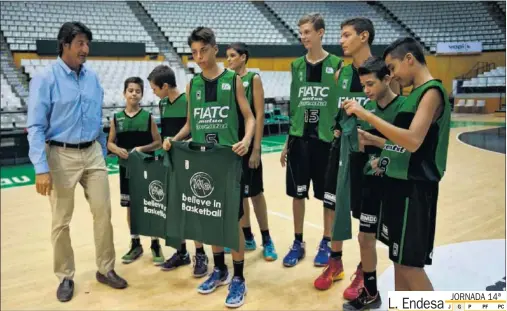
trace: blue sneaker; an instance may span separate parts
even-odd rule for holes
[[[208,279],[201,284],[198,288],[198,292],[202,294],[208,294],[213,292],[220,286],[227,285],[229,284],[231,280],[230,280],[228,271],[226,271],[224,275],[221,277],[221,272],[216,266],[213,271],[210,275]]]
[[[317,267],[322,267],[327,266],[329,261],[331,250],[330,246],[329,245],[330,241],[322,240],[320,243],[317,255],[315,257],[314,261],[314,265]]]
[[[292,267],[294,266],[301,260],[305,257],[305,244],[306,243],[295,240],[289,252],[285,257],[283,260],[283,265],[287,267]]]
[[[256,249],[256,243],[255,239],[251,239],[253,240],[245,240],[245,251],[252,251]],[[224,249],[224,253],[228,253],[227,254],[231,253],[231,249],[226,247]]]
[[[245,300],[245,297],[247,293],[247,288],[245,282],[245,281],[238,277],[234,277],[231,282],[229,286],[229,293],[227,297],[224,305],[230,308],[237,308],[243,305]]]
[[[245,251],[251,251],[256,250],[256,242],[254,238],[251,239],[253,240],[245,240]]]
[[[269,239],[269,241],[264,245],[262,246],[264,247],[263,252],[263,256],[266,261],[276,261],[278,257],[278,256],[276,252],[275,247],[271,239]]]

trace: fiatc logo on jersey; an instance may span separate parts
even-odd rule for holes
[[[230,106],[212,106],[210,107],[202,107],[194,108],[193,115],[196,120],[196,129],[200,130],[226,129],[228,125],[227,122]]]
[[[329,94],[329,87],[315,86],[301,86],[298,91],[298,95],[299,101],[298,107],[310,106],[319,107],[323,107],[327,106],[327,98]]]
[[[338,98],[338,108],[342,108],[344,102],[348,100],[354,100],[364,107],[370,100],[369,98],[365,97],[359,97],[361,96],[354,97],[350,97],[342,96]]]
[[[144,208],[144,213],[157,215],[165,219],[166,219],[166,205],[162,202],[165,196],[164,189],[162,182],[158,180],[154,180],[148,185],[148,190],[151,200],[146,200],[146,198],[143,198]]]
[[[192,195],[182,193],[182,210],[185,211],[207,216],[216,217],[222,217],[222,203],[214,199],[212,200],[207,198],[214,192],[214,182],[212,177],[208,174],[204,172],[196,172],[190,179],[190,190],[192,191]]]

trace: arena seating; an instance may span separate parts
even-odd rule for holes
[[[159,53],[159,49],[155,45],[151,38],[131,10],[126,1],[112,2],[34,2],[0,1],[0,15],[2,22],[0,27],[12,51],[36,51],[36,39],[56,40],[59,28],[64,22],[78,20],[87,25],[91,30],[96,41],[122,42],[145,42],[147,53]]]
[[[420,1],[408,2],[395,2],[387,1],[381,3],[402,22],[419,36],[422,42],[429,46],[431,51],[435,51],[437,42],[444,42],[479,41],[483,42],[483,50],[496,50],[505,49],[505,35],[490,15],[486,6],[482,3],[477,1],[471,2],[455,1],[457,2],[424,2]]]
[[[24,109],[20,100],[12,90],[12,86],[8,84],[7,80],[2,73],[0,77],[1,84],[0,102],[0,106],[2,111],[16,111]]]
[[[505,15],[506,9],[506,1],[497,1],[498,6],[499,6],[502,10]]]
[[[340,25],[343,20],[353,17],[362,16],[370,18],[374,25],[376,34],[373,44],[388,44],[400,36],[406,35],[399,32],[376,12],[371,6],[364,2],[284,2],[266,1],[266,3],[295,33],[299,33],[298,26],[299,19],[305,14],[313,12],[317,12],[321,13],[325,20],[326,28],[326,33],[323,40],[323,44],[338,44],[340,36]]]
[[[226,44],[238,41],[242,41],[248,44],[289,44],[285,38],[251,2],[199,2],[197,5],[193,2],[154,2],[142,1],[141,3],[179,53],[190,53],[190,49],[187,44],[187,40],[188,36],[193,29],[199,26],[205,25],[211,27],[215,32],[218,43]]]
[[[502,92],[505,92],[506,78],[506,67],[498,67],[494,69],[483,73],[472,79],[463,81],[463,86],[464,92],[469,93],[480,93],[497,92],[503,90]]]
[[[23,129],[26,125],[26,109],[21,103],[20,99],[12,92],[12,87],[8,83],[2,72],[0,75],[0,85],[1,89],[0,98],[0,106],[2,112],[0,122],[0,130],[11,130],[17,128]]]

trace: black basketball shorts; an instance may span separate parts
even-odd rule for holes
[[[129,184],[129,180],[126,176],[126,168],[120,165],[119,168],[120,188],[120,205],[124,207],[129,207],[130,205],[130,197]]]
[[[242,182],[244,186],[242,189],[244,198],[254,197],[258,195],[264,191],[263,186],[263,176],[262,159],[259,165],[256,169],[249,168],[249,160],[251,156],[253,148],[250,148],[248,153],[243,157],[243,165]]]
[[[325,142],[317,139],[289,136],[287,150],[286,188],[286,192],[288,196],[299,199],[309,198],[308,191],[311,180],[313,188],[314,197],[322,201],[324,198],[324,187],[327,164],[331,143]]]
[[[335,138],[332,142],[327,161],[327,167],[325,172],[324,191],[324,198],[323,203],[324,207],[335,211],[336,203],[336,199],[337,181],[339,165],[340,155],[340,138]]]
[[[437,182],[401,180],[383,177],[388,194],[386,194],[382,210],[382,221],[386,227],[389,240],[389,256],[392,261],[401,265],[423,268],[426,265],[431,265],[433,252],[436,221],[436,212],[439,186]]]
[[[381,177],[373,176],[365,176],[363,180],[360,203],[360,210],[361,210],[359,219],[360,227],[360,232],[369,233],[375,233],[378,237],[379,229],[379,225],[381,222],[381,211],[383,203],[382,199],[384,194],[383,185],[383,181]]]

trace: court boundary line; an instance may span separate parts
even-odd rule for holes
[[[460,138],[461,135],[465,133],[477,132],[477,130],[475,131],[463,131],[456,134],[456,137],[455,137],[458,142],[466,146],[477,149],[481,151],[490,152],[506,156],[506,153],[503,153],[491,150],[485,149],[463,142]],[[489,128],[486,129],[489,129],[500,128],[498,127],[493,127]]]

